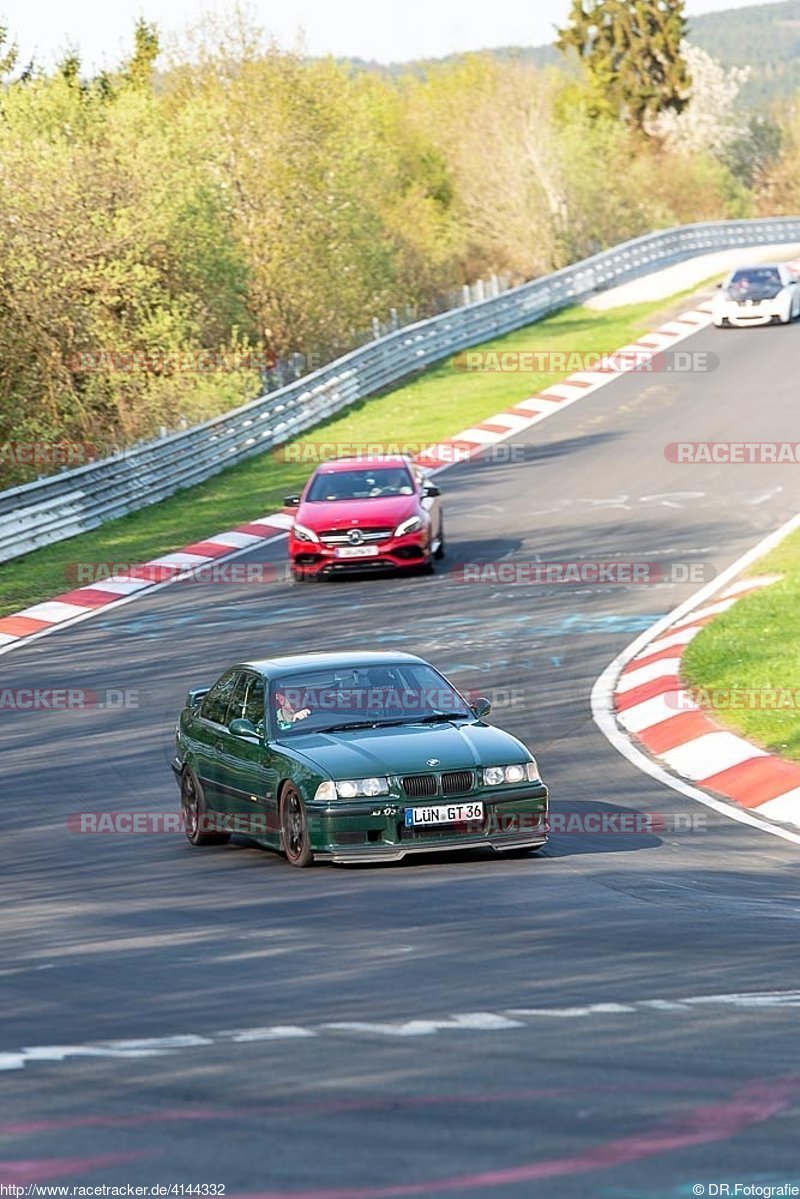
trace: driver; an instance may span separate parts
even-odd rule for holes
[[[294,723],[307,719],[312,712],[308,707],[296,709],[284,693],[275,691],[276,717],[279,729],[289,729]]]

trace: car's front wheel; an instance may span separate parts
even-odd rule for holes
[[[280,803],[280,819],[283,850],[288,862],[293,866],[300,868],[309,866],[313,861],[313,854],[311,849],[305,805],[298,791],[292,784],[287,784],[282,793]]]
[[[440,525],[438,545],[434,555],[437,560],[441,560],[445,557],[446,549],[445,533],[443,520]]]
[[[209,821],[206,805],[200,786],[191,768],[185,767],[181,777],[181,807],[185,834],[190,844],[197,846],[226,844],[230,839],[230,834],[208,831]]]

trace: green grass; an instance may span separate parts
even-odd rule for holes
[[[689,645],[682,661],[684,677],[693,686],[705,689],[744,689],[745,707],[735,709],[715,708],[715,719],[766,749],[787,758],[800,760],[800,586],[800,533],[794,533],[752,568],[751,574],[783,574],[782,580],[743,598],[705,627]],[[765,702],[761,689],[777,689],[785,706],[791,700],[791,706],[758,708],[756,704]]]
[[[70,569],[77,562],[135,563],[147,560],[279,509],[284,495],[300,490],[313,467],[308,463],[283,461],[280,450],[259,456],[132,515],[109,522],[97,529],[0,565],[0,615],[5,615],[75,587]],[[384,396],[356,404],[344,414],[306,434],[299,440],[345,442],[430,442],[452,435],[565,377],[562,373],[469,373],[456,369],[451,358]],[[614,351],[660,322],[683,295],[695,294],[696,288],[664,301],[633,305],[598,313],[579,306],[485,344],[484,349],[511,350]]]

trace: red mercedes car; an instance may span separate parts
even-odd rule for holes
[[[301,496],[287,496],[284,504],[297,509],[295,522],[289,534],[289,551],[292,573],[297,578],[376,569],[433,570],[435,560],[444,556],[444,534],[439,490],[409,458],[388,456],[331,460],[320,465],[309,480]]]

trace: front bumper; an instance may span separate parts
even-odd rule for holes
[[[289,535],[289,555],[293,573],[297,577],[373,571],[383,569],[414,569],[430,561],[431,556],[429,535],[426,529],[399,537],[394,537],[369,545],[368,549],[377,551],[367,556],[348,557],[337,554],[337,547],[323,543],[304,542]]]
[[[393,795],[367,800],[306,804],[312,846],[315,857],[339,863],[398,861],[410,854],[459,851],[464,849],[489,847],[497,851],[540,846],[547,841],[548,791],[543,783],[507,788],[501,794],[485,790],[453,798],[453,803],[483,801],[485,812],[484,820],[447,825],[425,825],[407,830],[404,821],[405,808],[448,802],[440,797],[435,800],[413,801]]]
[[[766,325],[778,320],[785,321],[788,316],[789,306],[784,298],[779,300],[768,300],[742,304],[733,301],[729,301],[714,307],[712,315],[715,323],[725,323],[738,327],[745,327],[751,325]]]

